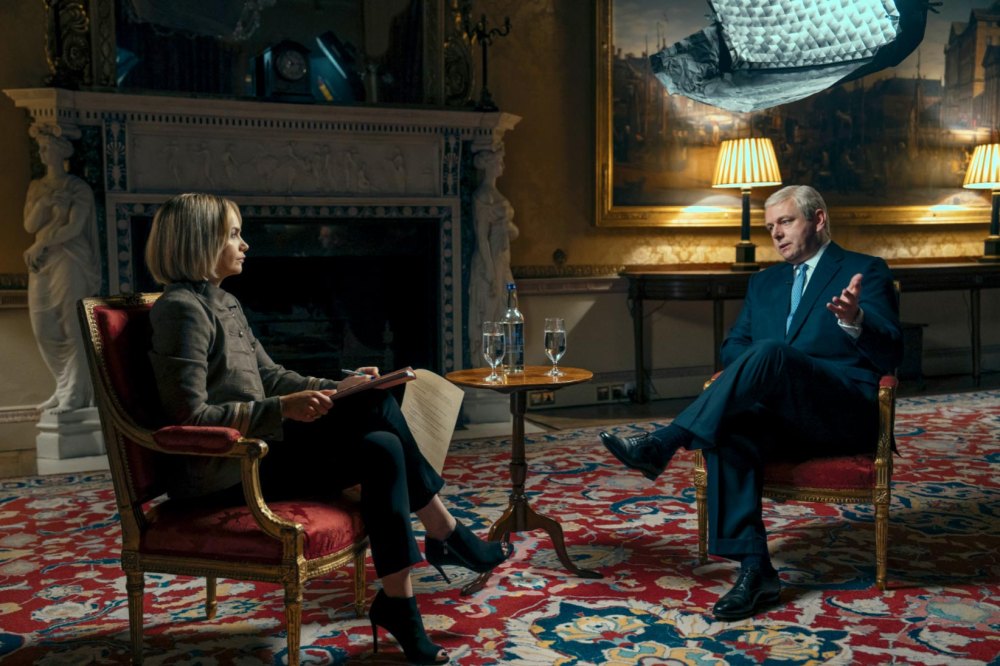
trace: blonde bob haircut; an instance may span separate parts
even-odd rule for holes
[[[215,279],[218,260],[227,240],[232,219],[241,220],[238,208],[232,201],[217,195],[198,193],[188,193],[174,196],[159,207],[154,217],[149,238],[145,250],[145,259],[148,270],[157,282],[164,285],[181,281],[203,281]]]

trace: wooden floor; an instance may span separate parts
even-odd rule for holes
[[[672,418],[694,400],[693,396],[688,398],[653,400],[645,404],[636,404],[625,402],[602,405],[556,408],[541,410],[529,410],[525,419],[549,430],[562,430],[630,422]],[[970,376],[925,377],[922,381],[912,380],[900,382],[899,396],[934,395],[1000,388],[1000,372],[988,372],[982,374],[979,387],[975,386]]]

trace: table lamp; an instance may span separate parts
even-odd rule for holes
[[[712,188],[740,188],[742,193],[741,241],[736,245],[736,261],[731,268],[735,271],[754,271],[760,269],[755,260],[755,246],[750,240],[750,192],[752,186],[772,186],[781,184],[781,178],[773,145],[769,138],[745,138],[722,141],[718,155],[712,183]]]
[[[966,172],[963,187],[971,189],[990,189],[992,193],[992,203],[989,234],[984,243],[984,254],[979,260],[983,262],[1000,262],[1000,143],[978,145],[975,149]]]

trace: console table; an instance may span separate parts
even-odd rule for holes
[[[721,348],[724,336],[724,301],[744,298],[751,273],[730,271],[728,264],[693,266],[636,266],[619,273],[628,283],[628,300],[633,323],[635,352],[635,402],[648,402],[644,350],[644,302],[648,300],[671,301],[713,301],[714,370],[721,370]],[[890,262],[890,267],[902,293],[927,291],[968,290],[970,294],[972,374],[975,384],[979,385],[981,370],[980,293],[983,288],[1000,288],[1000,264],[979,263],[972,259],[944,261],[940,263]]]

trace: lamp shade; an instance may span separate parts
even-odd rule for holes
[[[979,145],[975,148],[966,173],[963,187],[973,189],[1000,189],[1000,143]]]
[[[726,187],[749,188],[755,186],[767,186],[780,185],[782,181],[773,145],[769,138],[745,138],[743,139],[725,140],[721,142],[711,187],[721,188]]]

